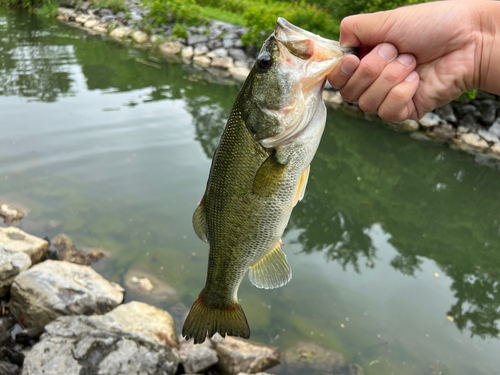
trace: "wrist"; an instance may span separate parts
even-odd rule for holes
[[[477,39],[476,67],[474,77],[474,86],[482,90],[498,94],[500,94],[499,81],[500,83],[500,66],[498,62],[500,61],[500,49],[498,44],[500,36],[500,4],[495,1],[488,1],[483,3],[478,11],[479,15],[479,31]]]

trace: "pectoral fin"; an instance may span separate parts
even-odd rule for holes
[[[209,242],[206,235],[205,226],[203,215],[203,199],[202,199],[199,204],[194,213],[192,219],[193,227],[195,232],[200,239],[205,242]]]
[[[281,239],[265,256],[256,263],[250,267],[249,276],[250,281],[258,288],[271,289],[281,287],[290,281],[292,276],[291,269],[287,261],[286,256],[282,249]]]
[[[310,164],[305,170],[301,176],[297,189],[293,205],[294,207],[297,203],[297,202],[302,200],[304,196],[309,176],[310,170]]]
[[[282,181],[285,176],[286,170],[286,164],[282,164],[276,159],[276,155],[277,154],[273,153],[266,159],[259,169],[254,179],[253,186],[253,193],[260,196],[269,196],[276,192],[279,188]]]

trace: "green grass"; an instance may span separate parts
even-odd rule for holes
[[[126,12],[128,10],[126,5],[125,4],[124,0],[105,0],[95,1],[96,0],[92,1],[92,7],[96,7],[102,9],[106,8],[111,10],[115,13],[122,11]]]
[[[246,26],[246,22],[244,18],[239,14],[234,13],[224,9],[210,7],[208,6],[200,6],[200,12],[205,18],[210,19],[218,20],[241,26]]]

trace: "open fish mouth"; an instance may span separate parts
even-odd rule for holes
[[[267,148],[274,147],[293,141],[307,126],[313,117],[322,99],[322,92],[328,75],[343,56],[356,52],[353,48],[341,47],[337,41],[327,39],[300,28],[292,24],[280,16],[277,21],[272,37],[279,44],[279,69],[286,70],[288,74],[283,76],[290,76],[295,86],[290,90],[291,94],[279,109],[262,109],[267,113],[277,118],[284,127],[284,131],[277,135],[260,141],[263,147]]]

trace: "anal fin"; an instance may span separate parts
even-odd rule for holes
[[[310,170],[310,164],[304,171],[301,176],[299,182],[294,200],[293,205],[294,206],[300,201],[303,199],[305,192],[309,176]]]
[[[265,256],[256,263],[250,267],[249,276],[250,281],[258,288],[271,289],[280,287],[286,284],[291,280],[292,274],[291,269],[286,258],[286,256],[282,249],[281,239]]]
[[[208,239],[206,235],[205,226],[203,215],[203,199],[202,199],[199,204],[194,213],[192,219],[193,227],[196,234],[202,241],[207,242],[208,242]]]

